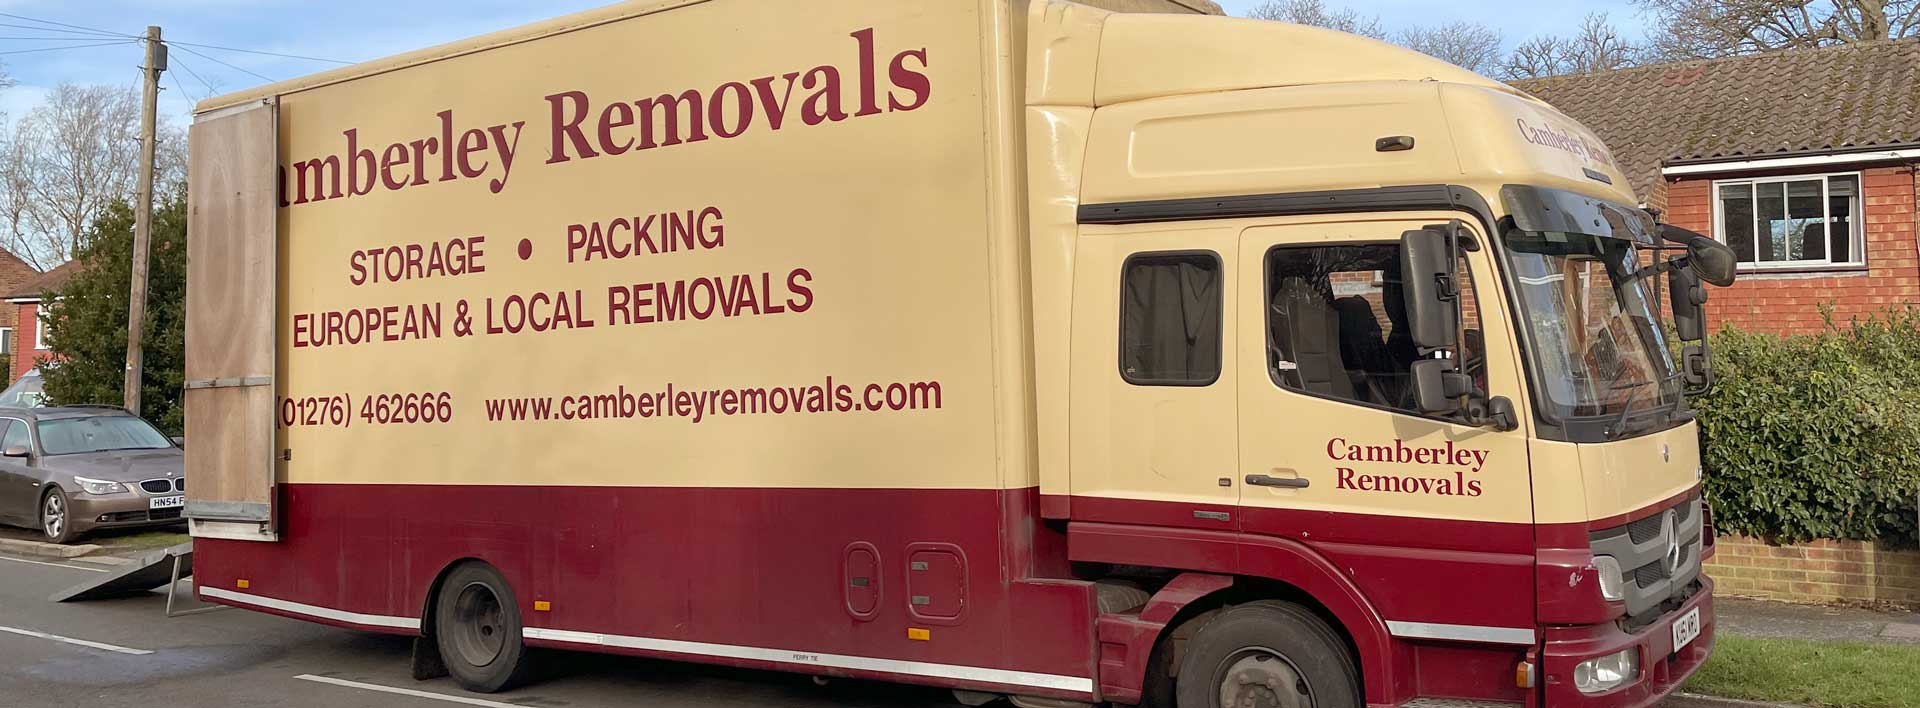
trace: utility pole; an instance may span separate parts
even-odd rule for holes
[[[142,334],[148,294],[148,265],[153,196],[157,96],[160,76],[167,66],[166,46],[161,42],[161,27],[148,26],[145,40],[145,62],[142,68],[144,87],[140,134],[141,149],[135,212],[135,227],[128,320],[128,342],[124,389],[124,405],[132,413],[140,415],[143,364],[142,349]]]

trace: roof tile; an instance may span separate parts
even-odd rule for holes
[[[1660,183],[1660,166],[1678,161],[1732,159],[1920,144],[1920,37],[1659,65],[1588,74],[1551,77],[1514,82],[1515,86],[1548,102],[1593,129],[1612,148],[1644,198]]]

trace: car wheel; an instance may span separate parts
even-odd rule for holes
[[[459,685],[470,691],[490,693],[506,690],[524,682],[530,674],[532,665],[522,638],[522,626],[517,599],[504,577],[490,565],[474,562],[458,566],[443,582],[437,598],[433,626],[435,640],[447,670]]]
[[[65,544],[75,539],[76,535],[73,531],[69,500],[62,489],[50,486],[42,497],[39,514],[41,531],[50,543]]]
[[[1237,606],[1220,613],[1199,630],[1186,648],[1175,689],[1180,708],[1235,708],[1241,706],[1271,706],[1275,708],[1359,708],[1363,705],[1355,663],[1344,642],[1324,621],[1307,609],[1292,603],[1265,601]]]

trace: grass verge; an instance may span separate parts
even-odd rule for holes
[[[1753,638],[1723,635],[1717,638],[1714,655],[1686,685],[1685,691],[1722,697],[1846,708],[1902,708],[1920,705],[1920,647],[1844,642]]]

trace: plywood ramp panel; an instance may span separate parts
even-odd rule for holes
[[[275,474],[274,436],[277,240],[277,101],[266,100],[200,116],[190,130],[187,317],[185,362],[188,499],[187,516],[196,520],[270,523]]]

